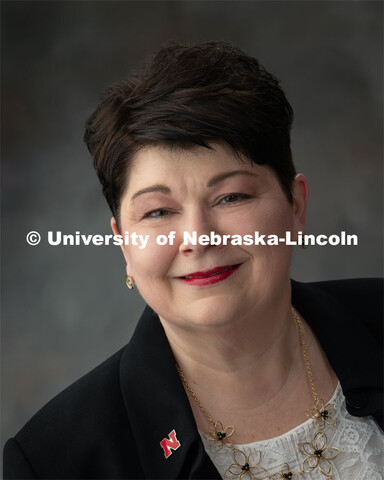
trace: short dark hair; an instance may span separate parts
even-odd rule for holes
[[[208,42],[194,45],[171,44],[161,49],[145,63],[139,74],[131,76],[113,85],[105,91],[96,109],[87,122],[84,139],[94,160],[94,165],[103,187],[103,192],[114,216],[119,220],[121,199],[127,183],[130,159],[142,146],[153,145],[177,146],[183,148],[190,148],[197,145],[209,148],[211,142],[225,142],[237,155],[242,154],[257,164],[266,165],[273,169],[289,201],[292,202],[291,185],[296,172],[293,164],[290,146],[290,133],[293,116],[293,111],[277,79],[256,60],[227,42]]]

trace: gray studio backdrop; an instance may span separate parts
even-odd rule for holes
[[[382,2],[352,1],[212,1],[94,1],[2,1],[2,209],[2,442],[12,435],[50,398],[127,343],[144,305],[137,292],[129,292],[124,283],[125,267],[119,247],[52,247],[45,240],[48,230],[108,234],[110,214],[82,138],[85,120],[94,107],[103,88],[134,70],[140,60],[168,40],[187,41],[224,40],[231,42],[257,57],[281,80],[294,109],[293,152],[298,170],[307,174],[311,188],[308,215],[308,232],[331,234],[344,230],[359,236],[359,247],[314,247],[296,251],[292,276],[301,281],[382,276]],[[39,246],[29,246],[24,238],[31,229],[40,232],[44,238]]]

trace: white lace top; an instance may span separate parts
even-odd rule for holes
[[[339,448],[340,452],[331,462],[333,468],[333,480],[384,480],[384,435],[372,417],[352,417],[346,409],[344,396],[339,382],[332,399],[327,403],[334,403],[336,408],[334,415],[337,422],[336,426],[325,426],[324,432],[327,438],[327,446]],[[265,469],[270,477],[276,474],[287,473],[282,468],[284,464],[289,464],[291,472],[296,472],[300,471],[306,456],[298,450],[297,445],[302,442],[312,442],[318,430],[312,418],[283,435],[267,440],[237,446],[246,456],[250,455],[249,464],[256,464],[259,460],[259,466]],[[227,447],[223,447],[219,452],[214,448],[213,442],[201,434],[206,451],[223,479],[240,478],[226,471],[230,465],[234,464],[233,451]],[[273,478],[288,478],[304,480],[330,480],[318,468],[309,473],[289,477],[277,476]],[[251,474],[247,472],[242,473],[241,480],[264,478],[261,470],[255,469]],[[257,459],[258,454],[252,453],[256,450],[262,451],[261,460]],[[245,463],[242,459],[243,455],[239,454],[239,463]]]

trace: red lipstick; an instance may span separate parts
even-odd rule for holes
[[[240,266],[242,264],[238,264],[232,265],[218,267],[213,269],[202,272],[197,272],[191,273],[185,276],[177,277],[178,278],[188,285],[201,286],[211,285],[220,282],[224,280],[234,273]]]

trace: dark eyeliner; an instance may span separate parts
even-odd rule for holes
[[[219,204],[228,197],[235,196],[239,199],[233,202],[227,202],[222,205],[227,205],[239,203],[239,201],[245,200],[251,198],[252,198],[252,196],[248,194],[238,193],[234,192],[224,196],[219,199],[218,204]]]
[[[143,215],[142,219],[149,218],[161,218],[167,216],[168,216],[169,213],[171,213],[170,211],[164,208],[158,208],[160,209],[156,209],[149,211]],[[163,211],[168,213],[165,215],[152,216],[150,215],[156,212],[161,212],[159,211]]]

